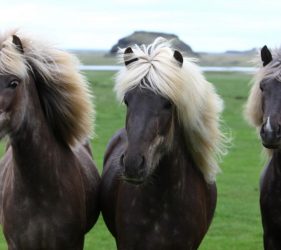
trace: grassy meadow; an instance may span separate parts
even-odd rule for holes
[[[217,178],[218,194],[218,201],[215,216],[207,235],[200,247],[200,250],[257,250],[262,249],[262,232],[258,202],[259,198],[259,190],[258,185],[260,172],[265,161],[261,156],[261,147],[254,129],[248,126],[243,118],[243,106],[247,98],[249,87],[250,75],[237,73],[208,73],[206,75],[209,81],[214,83],[219,93],[223,98],[225,102],[225,110],[223,114],[224,124],[225,130],[233,136],[232,145],[229,150],[229,154],[224,158],[221,164],[222,172]],[[91,82],[95,98],[95,103],[97,115],[95,129],[96,135],[92,142],[92,147],[95,160],[101,173],[104,152],[108,141],[117,129],[123,127],[125,110],[123,106],[118,104],[113,91],[114,73],[110,72],[87,72],[86,74]],[[112,250],[116,249],[114,240],[107,230],[101,217],[99,221],[86,237],[85,246],[86,250],[94,249],[99,250]],[[1,235],[0,244],[0,249],[7,249],[4,239]]]

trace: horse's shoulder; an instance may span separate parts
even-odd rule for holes
[[[12,150],[11,146],[7,147],[6,146],[6,151],[0,161],[0,207],[2,204],[3,186],[10,181],[11,181],[13,168],[11,167],[12,161]],[[0,220],[1,220],[1,216],[0,215]],[[0,222],[1,224],[1,221]]]
[[[96,165],[93,159],[93,156],[91,150],[91,146],[88,140],[84,143],[82,143],[78,145],[74,148],[72,150],[80,165],[83,171],[84,173],[85,171],[86,176],[90,177],[98,175],[97,174],[97,170]]]
[[[109,158],[111,156],[118,146],[122,145],[123,143],[127,141],[127,136],[126,132],[124,128],[123,128],[119,130],[113,135],[113,136],[110,140],[107,146],[104,158],[104,165],[105,165]]]

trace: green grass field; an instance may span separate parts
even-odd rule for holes
[[[202,250],[257,250],[262,249],[262,232],[259,209],[259,190],[258,185],[260,172],[265,161],[261,156],[261,147],[254,129],[248,127],[243,118],[243,106],[247,98],[249,87],[248,82],[252,76],[236,73],[207,73],[208,80],[214,83],[219,93],[223,98],[225,102],[225,110],[223,116],[226,131],[231,131],[233,139],[229,153],[223,160],[221,164],[222,172],[218,177],[217,181],[218,191],[218,201],[215,216],[212,224],[200,248]],[[113,91],[114,74],[109,72],[91,72],[86,74],[92,83],[97,114],[96,121],[96,136],[93,141],[93,148],[94,158],[101,172],[102,167],[103,155],[108,141],[117,129],[123,127],[124,121],[124,107],[117,102]],[[100,250],[112,250],[116,249],[114,240],[106,228],[101,217],[99,221],[86,237],[85,248],[87,250],[93,249]],[[6,249],[4,238],[0,238],[0,249]]]

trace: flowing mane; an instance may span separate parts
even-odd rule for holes
[[[223,102],[216,93],[214,87],[204,77],[197,66],[191,60],[185,57],[181,68],[178,63],[173,57],[174,50],[168,41],[162,38],[157,38],[153,43],[147,46],[143,45],[141,47],[134,45],[132,54],[126,54],[128,61],[134,61],[122,69],[117,75],[115,89],[118,99],[122,101],[126,92],[134,87],[139,86],[149,89],[167,98],[173,102],[177,109],[179,119],[185,131],[185,137],[188,150],[191,154],[196,164],[203,174],[206,181],[211,182],[215,181],[216,174],[220,171],[217,161],[220,155],[225,154],[225,141],[226,139],[220,129],[220,114],[223,109]],[[124,50],[120,50],[121,61],[123,61],[123,54]],[[135,62],[134,58],[139,58]]]
[[[36,39],[32,39],[28,36],[15,31],[4,34],[0,34],[0,74],[12,74],[18,76],[26,85],[28,82],[29,72],[32,72],[37,82],[37,88],[41,103],[43,109],[48,123],[57,138],[63,142],[72,146],[79,141],[81,142],[91,135],[94,114],[89,87],[88,83],[82,74],[78,71],[78,59],[74,56],[62,50],[55,48],[44,41],[40,41]],[[17,35],[21,40],[24,52],[20,53],[16,46],[12,41],[13,35]]]
[[[260,82],[264,79],[272,79],[274,78],[281,82],[281,49],[276,49],[272,51],[273,61],[264,67],[259,59],[257,65],[259,69],[258,70],[255,75],[252,82],[252,86],[248,100],[246,105],[245,112],[246,117],[251,125],[259,129],[263,122],[263,114],[261,102],[262,93],[260,89]],[[260,55],[258,57],[260,60]]]

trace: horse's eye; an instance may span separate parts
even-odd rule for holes
[[[164,105],[164,109],[168,110],[171,109],[172,105],[173,104],[169,101],[166,101]]]
[[[261,91],[264,91],[265,85],[265,83],[266,82],[262,81],[260,82],[260,86],[259,86]]]
[[[7,87],[14,89],[19,85],[19,81],[17,80],[12,80],[9,84],[9,86]]]
[[[124,102],[126,106],[128,106],[128,102],[126,98],[124,98]]]

